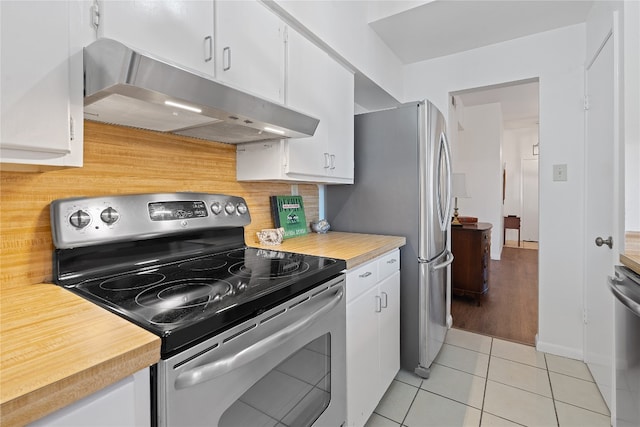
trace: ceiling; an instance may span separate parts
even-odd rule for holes
[[[395,0],[375,2],[379,14],[369,23],[372,28],[404,64],[408,64],[453,54],[538,33],[585,22],[594,1],[572,0],[430,0],[423,1]],[[501,103],[505,128],[533,126],[538,120],[538,81],[512,83],[458,93],[465,107],[489,103]],[[359,100],[364,105],[389,104],[393,102],[365,85],[367,79],[356,79],[356,86],[360,80]],[[373,94],[371,100],[366,99],[366,94]]]
[[[539,83],[537,79],[518,82],[513,82],[508,84],[464,91],[452,93],[460,99],[465,107],[469,107],[492,103],[500,103],[502,112],[503,124],[505,129],[532,127],[537,126],[539,119]]]
[[[376,19],[369,24],[372,28],[404,64],[408,64],[456,53],[542,32],[585,22],[593,1],[573,0],[430,0],[416,6],[416,2],[407,2],[407,8],[398,12],[396,7],[390,15]]]

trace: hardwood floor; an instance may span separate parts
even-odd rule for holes
[[[480,300],[479,306],[473,298],[454,296],[452,300],[453,327],[495,337],[530,345],[535,345],[535,338],[538,328],[538,250],[504,247],[501,261],[491,260],[489,268],[489,290]]]

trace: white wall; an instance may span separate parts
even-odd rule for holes
[[[538,349],[581,359],[583,346],[582,321],[583,245],[583,215],[580,209],[584,201],[583,170],[584,148],[584,125],[583,102],[585,48],[585,25],[580,24],[444,57],[405,66],[405,98],[429,98],[443,111],[447,111],[448,93],[457,91],[538,77],[540,84],[540,170],[540,240],[539,263],[539,324]],[[568,182],[552,182],[552,168],[553,164],[568,164]]]
[[[496,103],[464,108],[464,130],[459,131],[457,141],[451,141],[456,144],[456,149],[453,155],[453,172],[466,174],[466,185],[468,198],[458,198],[459,215],[477,217],[479,222],[486,222],[493,225],[491,237],[491,259],[500,260],[502,248],[502,162],[501,150],[503,129],[501,104]]]

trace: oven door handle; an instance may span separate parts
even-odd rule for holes
[[[176,377],[175,384],[175,389],[184,389],[216,378],[249,363],[267,353],[279,347],[288,340],[311,326],[319,319],[325,315],[340,303],[344,295],[344,291],[341,286],[339,290],[332,295],[330,301],[311,314],[281,329],[277,332],[251,345],[231,356],[191,369],[180,374]]]

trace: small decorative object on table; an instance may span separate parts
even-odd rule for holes
[[[260,243],[267,245],[277,245],[281,244],[283,239],[284,233],[284,228],[281,227],[276,229],[264,229],[256,233]]]
[[[330,225],[328,221],[324,219],[320,220],[311,222],[310,225],[312,231],[317,233],[322,234],[326,233],[330,228]]]

